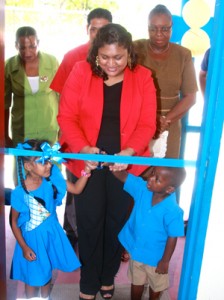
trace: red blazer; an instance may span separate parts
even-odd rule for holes
[[[65,84],[61,95],[59,107],[58,121],[61,131],[61,137],[60,142],[66,152],[75,153],[79,153],[83,147],[88,145],[95,146],[96,144],[101,124],[104,100],[103,97],[103,79],[93,75],[89,63],[83,61],[75,64]],[[149,156],[148,144],[154,134],[156,127],[156,93],[150,71],[142,66],[139,65],[132,71],[127,67],[124,72],[121,100],[120,115],[121,150],[130,147],[134,149],[137,156]],[[70,160],[67,165],[68,168],[75,176],[80,177],[80,173],[83,168],[83,161],[77,160]],[[131,165],[129,171],[138,176],[147,166],[143,166]]]

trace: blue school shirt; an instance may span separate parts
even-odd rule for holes
[[[172,194],[156,205],[152,206],[152,199],[153,193],[147,189],[147,182],[140,177],[129,174],[124,185],[124,190],[130,194],[134,199],[134,206],[131,215],[121,231],[118,237],[121,243],[130,254],[132,259],[151,266],[156,267],[163,255],[168,237],[175,237],[184,236],[183,210],[177,205],[175,193]]]

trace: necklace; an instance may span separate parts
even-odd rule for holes
[[[152,47],[149,41],[148,45],[149,43],[149,47],[153,53],[158,54],[162,54],[168,51],[169,49],[170,44],[168,43],[167,47],[161,51],[155,51]]]

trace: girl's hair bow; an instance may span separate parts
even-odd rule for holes
[[[65,160],[57,154],[60,154],[59,148],[60,150],[60,145],[58,142],[53,145],[52,147],[46,142],[45,142],[41,144],[40,148],[41,148],[43,152],[41,157],[40,158],[36,160],[36,162],[40,162],[43,164],[45,164],[46,161],[48,161],[60,163],[65,162]]]

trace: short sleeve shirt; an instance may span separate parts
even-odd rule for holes
[[[128,220],[119,234],[119,240],[125,248],[130,254],[133,260],[152,266],[157,266],[158,261],[162,258],[168,237],[173,237],[184,236],[183,210],[177,205],[175,193],[173,193],[158,204],[152,206],[152,199],[153,193],[147,189],[146,181],[129,173],[123,189],[130,194],[134,199],[134,207]]]

